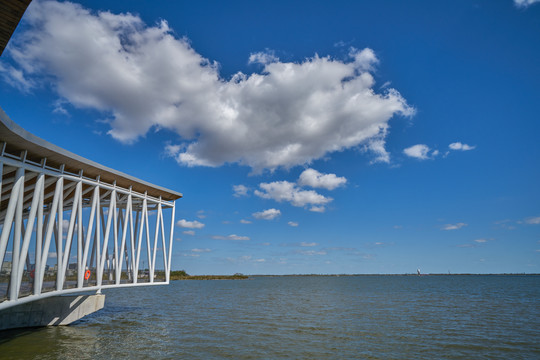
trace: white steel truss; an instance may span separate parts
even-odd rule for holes
[[[64,164],[59,167],[48,166],[46,157],[39,162],[28,160],[26,150],[19,154],[8,153],[3,142],[0,158],[0,310],[6,308],[45,297],[84,291],[100,291],[104,288],[130,286],[168,284],[171,266],[175,208],[175,200],[169,201],[117,185],[100,181],[100,176],[90,178],[83,175],[83,169],[76,174],[65,170]],[[170,213],[170,223],[165,219]],[[165,231],[167,224],[170,231]]]

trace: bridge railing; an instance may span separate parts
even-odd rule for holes
[[[7,151],[5,142],[0,150],[0,310],[24,302],[32,301],[43,297],[83,291],[99,291],[103,288],[130,286],[168,284],[170,275],[175,209],[175,201],[168,201],[102,181],[98,178],[85,177],[82,170],[77,174],[66,171],[63,165],[59,168],[48,166],[46,157],[38,163],[26,158],[26,151],[14,154]]]

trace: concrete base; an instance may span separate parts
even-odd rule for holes
[[[67,295],[45,298],[35,301],[26,303],[0,311],[0,330],[28,327],[33,327],[53,325],[67,325],[104,307],[105,295],[101,294],[93,295]]]

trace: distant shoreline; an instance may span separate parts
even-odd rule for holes
[[[354,277],[385,276],[411,276],[415,277],[434,276],[540,276],[540,273],[484,273],[486,274],[478,273],[462,273],[450,274],[444,273],[422,274],[408,273],[410,274],[295,274],[273,275],[263,275],[259,274],[249,275],[238,274],[232,275],[182,275],[180,276],[171,274],[170,280],[244,280],[253,277]]]
[[[423,274],[409,273],[407,274],[295,274],[273,275],[248,275],[251,277],[308,277],[314,276],[325,277],[340,277],[363,276],[540,276],[540,273],[449,273],[435,273]]]
[[[193,275],[179,276],[171,275],[170,280],[241,280],[248,279],[249,277],[245,275]]]

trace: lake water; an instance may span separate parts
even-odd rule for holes
[[[540,276],[472,276],[343,276],[253,277],[248,280],[220,281],[173,281],[171,285],[107,290],[104,309],[70,326],[0,332],[0,359],[540,359]]]

